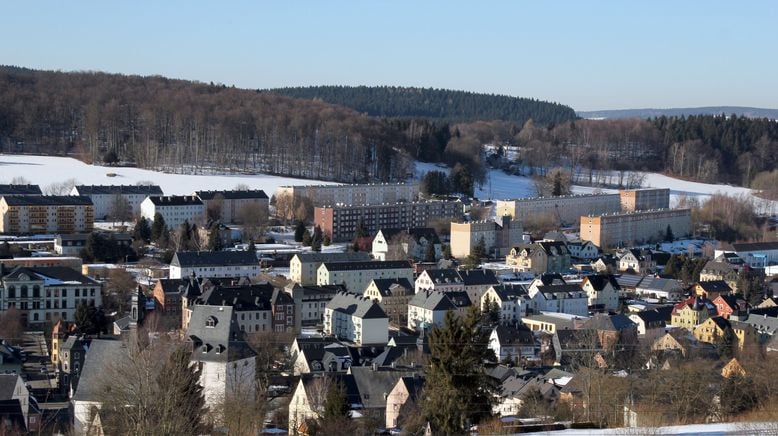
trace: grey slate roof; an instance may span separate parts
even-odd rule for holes
[[[386,279],[373,279],[372,283],[375,283],[376,287],[380,293],[384,296],[392,296],[390,291],[392,287],[399,286],[404,288],[409,291],[414,289],[414,286],[405,278],[388,278]]]
[[[32,280],[39,280],[54,279],[63,282],[70,282],[89,285],[99,285],[98,282],[82,274],[78,271],[65,267],[27,267],[17,266],[2,278],[8,281],[19,281],[22,274],[26,275]]]
[[[327,303],[326,308],[353,316],[364,319],[389,318],[378,303],[368,298],[353,294],[342,292],[337,294]]]
[[[458,272],[465,286],[474,286],[497,285],[500,283],[493,271],[489,270],[467,270]]]
[[[160,186],[154,185],[76,185],[75,188],[79,194],[83,196],[96,195],[110,195],[133,194],[150,196],[153,195],[162,195],[163,192]]]
[[[260,285],[238,286],[232,287],[216,286],[203,292],[202,295],[195,299],[195,304],[219,306],[232,306],[235,311],[250,311],[271,310],[275,287],[269,284],[258,284]]]
[[[427,290],[421,290],[415,294],[408,303],[409,306],[421,307],[428,310],[437,311],[455,310],[457,307],[448,297],[445,293],[439,291]]]
[[[184,268],[214,266],[247,266],[258,265],[258,260],[255,252],[245,251],[179,251],[175,253],[170,265]]]
[[[193,342],[192,360],[199,361],[230,362],[255,356],[257,355],[246,343],[235,319],[233,308],[229,306],[215,306],[197,305],[192,307],[192,313],[187,333],[187,337]]]
[[[430,269],[425,271],[425,272],[429,277],[432,282],[438,284],[457,283],[461,283],[461,278],[459,274],[456,270],[452,269]]]
[[[302,263],[319,262],[349,262],[366,261],[370,259],[369,254],[365,252],[328,253],[305,252],[307,253],[299,253],[295,255]]]
[[[554,285],[559,284],[566,284],[565,280],[560,274],[556,273],[547,273],[542,275],[538,278],[542,283],[542,284],[547,286],[554,284]]]
[[[778,242],[757,242],[753,243],[732,243],[733,249],[737,252],[762,251],[778,250]]]
[[[411,268],[409,261],[362,261],[360,262],[323,262],[323,263],[328,271],[346,271],[367,270],[390,269],[394,269]]]
[[[221,191],[196,191],[194,194],[202,200],[206,200],[206,201],[214,199],[217,195],[221,195],[224,199],[231,200],[267,199],[269,198],[263,190],[225,190]]]
[[[30,195],[24,196],[4,196],[6,203],[10,206],[78,206],[93,205],[92,201],[89,197],[81,196],[72,196],[68,195],[60,196],[50,195],[52,196]]]
[[[732,264],[724,262],[718,262],[713,260],[709,260],[703,267],[702,272],[725,275],[732,273],[736,273],[737,271],[735,267]]]
[[[518,298],[524,295],[528,295],[527,290],[525,286],[521,284],[504,284],[500,285],[491,287],[495,292],[501,301],[505,301]]]
[[[499,325],[493,330],[496,332],[499,343],[501,347],[516,345],[533,346],[535,343],[535,339],[534,335],[530,329],[524,326],[516,328],[504,325]]]
[[[198,205],[203,205],[202,201],[196,196],[160,196],[154,195],[147,198],[156,206],[175,206]]]
[[[620,290],[619,283],[613,275],[592,275],[590,276],[586,276],[583,280],[588,280],[596,291],[600,291],[604,289],[609,282],[615,290]]]
[[[39,185],[34,185],[28,184],[24,185],[14,184],[0,184],[0,197],[4,196],[23,195],[43,195]]]
[[[98,339],[93,339],[86,354],[78,385],[72,399],[75,401],[98,401],[104,370],[122,359],[128,358],[127,349],[122,341],[118,340]]]
[[[636,324],[627,316],[623,314],[610,315],[601,313],[598,313],[593,316],[584,322],[583,327],[585,329],[592,329],[600,331],[621,331],[630,328],[635,328]]]
[[[728,293],[732,291],[730,287],[725,281],[721,280],[712,280],[710,281],[702,281],[698,282],[699,286],[706,292],[711,293]]]
[[[401,377],[413,376],[414,372],[383,367],[375,370],[370,367],[352,367],[348,370],[353,377],[360,395],[363,408],[386,408],[386,398],[397,383]]]
[[[428,241],[432,241],[434,245],[440,243],[439,237],[433,228],[423,227],[416,228],[383,228],[378,231],[384,236],[385,240],[389,241],[393,237],[401,233],[406,234],[412,238],[418,243],[422,237]]]
[[[0,401],[6,401],[12,398],[17,381],[20,376],[16,374],[0,374]]]

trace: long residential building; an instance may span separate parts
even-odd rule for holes
[[[78,196],[50,196],[26,195],[24,196],[5,196],[0,199],[0,233],[10,233],[14,234],[27,233],[37,234],[50,233],[70,233],[91,232],[94,224],[94,210],[92,202],[88,197]]]
[[[0,184],[0,197],[4,196],[21,195],[43,195],[39,185],[25,184]]]
[[[219,202],[220,220],[224,223],[240,222],[243,218],[241,215],[243,208],[249,205],[256,205],[258,210],[250,210],[251,213],[257,212],[265,217],[268,216],[269,201],[266,193],[262,190],[226,190],[222,191],[197,191],[193,194],[198,197],[203,203],[205,210],[208,210],[209,206]]]
[[[452,222],[450,226],[451,232],[451,252],[454,257],[461,258],[468,256],[483,238],[487,254],[499,257],[507,254],[511,248],[522,242],[523,228],[518,220],[512,220],[510,216],[505,215],[500,218],[499,222],[492,220],[479,221],[466,223],[458,223]]]
[[[361,262],[325,262],[318,268],[318,285],[344,285],[349,293],[362,295],[373,280],[378,279],[397,279],[404,278],[413,283],[413,270],[409,262],[405,261],[363,261]]]
[[[132,217],[140,215],[141,203],[149,196],[159,196],[163,194],[162,190],[159,186],[153,185],[77,185],[72,188],[71,195],[90,197],[94,206],[94,216],[100,220],[106,219],[112,215],[117,214],[117,201],[124,201]]]
[[[141,203],[141,216],[152,223],[157,212],[160,214],[164,220],[167,228],[174,228],[187,221],[191,224],[197,220],[204,218],[205,208],[201,200],[195,196],[149,196]]]
[[[259,262],[255,253],[250,251],[180,251],[175,253],[170,265],[170,279],[181,279],[195,275],[201,277],[216,278],[239,277],[247,277],[252,278],[258,275],[261,271]]]
[[[294,255],[290,262],[290,280],[301,285],[315,285],[318,280],[318,268],[325,262],[349,262],[366,261],[370,260],[368,253],[364,252],[330,253],[306,252]]]
[[[402,183],[362,184],[327,185],[283,186],[277,188],[275,195],[277,199],[286,195],[294,204],[302,198],[308,198],[314,206],[324,206],[340,204],[365,205],[375,205],[387,203],[408,202],[416,201],[419,196],[419,184],[415,182]]]
[[[382,228],[404,228],[427,227],[436,219],[457,220],[461,219],[463,215],[463,205],[456,201],[426,201],[422,202],[407,202],[372,205],[364,205],[342,204],[334,206],[316,207],[314,213],[314,221],[333,242],[349,241],[353,238],[359,222],[363,223],[364,228],[368,234],[374,234]]]
[[[508,215],[520,221],[533,220],[552,220],[564,224],[575,224],[582,215],[594,215],[617,212],[621,210],[620,194],[585,194],[583,195],[572,195],[553,197],[541,197],[506,200],[497,200],[496,205],[496,216],[503,216]]]
[[[621,190],[619,194],[621,201],[621,211],[630,212],[645,210],[666,209],[670,207],[669,201],[670,199],[670,188],[648,188],[644,189]]]
[[[596,245],[603,248],[628,245],[634,243],[640,243],[663,238],[669,226],[674,235],[679,237],[689,235],[691,231],[691,209],[662,209],[645,211],[608,214],[595,216],[580,216],[580,235],[581,239],[590,241]]]
[[[0,268],[0,310],[3,311],[13,307],[19,310],[24,324],[40,326],[48,322],[55,322],[60,319],[64,321],[74,321],[77,304],[83,303],[97,307],[102,306],[102,284],[70,268],[60,267],[43,267],[37,268],[17,267],[9,271]]]

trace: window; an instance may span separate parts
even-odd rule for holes
[[[79,297],[80,295],[80,289],[76,288],[75,291],[75,297]]]
[[[214,328],[218,321],[215,317],[211,316],[206,320],[206,327],[210,328]]]
[[[16,298],[16,289],[14,285],[10,285],[8,288],[8,298]]]
[[[28,289],[27,285],[22,285],[21,288],[21,298],[27,298],[28,296]]]
[[[65,297],[67,297],[67,289],[63,289],[62,291],[62,295],[63,299]]]

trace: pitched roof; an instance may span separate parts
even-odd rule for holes
[[[664,326],[669,321],[670,317],[670,313],[672,310],[672,306],[667,306],[667,309],[662,310],[654,309],[646,310],[637,312],[633,314],[640,318],[646,325],[660,326]]]
[[[364,252],[329,253],[305,252],[307,253],[299,253],[294,256],[302,263],[331,262],[346,262],[365,261],[370,259],[368,253]]]
[[[412,265],[407,261],[370,261],[348,262],[329,262],[325,261],[322,265],[329,271],[347,271],[370,270],[395,269],[402,269],[406,268],[410,269]]]
[[[636,324],[627,316],[623,314],[607,315],[609,314],[598,313],[593,316],[584,322],[583,327],[585,329],[594,329],[600,331],[621,331],[630,328],[636,327]]]
[[[718,262],[713,260],[709,260],[704,266],[702,270],[704,272],[724,275],[736,272],[735,268],[732,264],[724,262]]]
[[[199,198],[195,196],[182,196],[178,195],[164,196],[158,196],[154,195],[147,198],[151,203],[158,207],[165,206],[176,206],[199,205],[203,204]]]
[[[268,197],[263,190],[225,190],[221,191],[196,191],[194,194],[199,198],[206,201],[214,199],[217,195],[221,195],[224,199],[231,200],[263,199],[268,199]]]
[[[428,310],[437,311],[455,310],[457,307],[446,294],[440,291],[428,290],[421,290],[414,295],[408,303],[409,306],[421,307]]]
[[[417,227],[415,228],[382,228],[378,230],[384,237],[384,239],[388,242],[397,235],[402,234],[408,235],[411,238],[418,243],[422,237],[427,241],[431,241],[435,244],[441,243],[435,229],[427,227]]]
[[[337,294],[327,303],[326,308],[353,316],[365,319],[370,319],[389,318],[377,302],[369,298],[354,294],[343,292]]]
[[[352,405],[360,405],[362,401],[359,390],[353,376],[354,375],[334,372],[330,372],[326,374],[320,374],[308,373],[300,375],[300,382],[305,390],[307,396],[312,387],[314,390],[317,384],[322,383],[322,386],[330,386],[330,383],[336,383],[342,386],[345,392],[346,400],[347,404]]]
[[[433,283],[440,284],[457,283],[461,283],[462,280],[458,272],[454,269],[430,269],[425,271],[422,273],[427,275]]]
[[[163,192],[160,186],[154,185],[76,185],[75,188],[79,194],[83,196],[96,195],[122,195],[135,194],[148,196],[155,195],[162,195]]]
[[[710,293],[728,293],[732,291],[731,287],[723,280],[713,280],[709,281],[701,281],[697,283],[705,292]]]
[[[591,284],[595,291],[603,291],[609,282],[615,290],[620,290],[619,283],[613,275],[607,274],[609,275],[593,275],[584,277],[584,281],[588,281]]]
[[[21,195],[43,195],[39,185],[23,184],[24,185],[16,184],[0,184],[0,197],[4,196]]]
[[[569,254],[569,251],[565,242],[559,241],[537,241],[534,247],[542,250],[549,256],[557,256]]]
[[[16,374],[0,374],[0,401],[6,401],[11,399],[14,393],[15,388],[18,380],[20,376]]]
[[[778,242],[757,242],[753,243],[732,243],[733,249],[737,252],[762,251],[778,250]]]
[[[67,267],[27,267],[17,266],[2,278],[5,280],[12,281],[24,280],[23,275],[27,276],[27,280],[43,280],[48,285],[75,284],[98,285],[100,284],[93,279],[82,274],[78,271]]]
[[[349,370],[354,379],[361,397],[361,403],[364,408],[385,408],[387,395],[390,393],[401,377],[413,376],[415,372],[384,367],[380,367],[376,369],[369,367],[358,367],[352,366]]]
[[[407,278],[385,278],[383,279],[373,279],[372,281],[376,286],[377,290],[384,296],[391,296],[391,288],[399,286],[409,291],[414,289],[413,285],[409,281]]]
[[[77,401],[99,401],[99,397],[102,381],[101,377],[105,369],[128,356],[128,351],[123,342],[118,340],[98,339],[93,339],[86,353],[78,384],[72,400]]]
[[[496,276],[492,270],[466,270],[458,272],[465,286],[474,286],[497,285],[500,283]]]
[[[468,293],[465,291],[451,291],[446,293],[447,296],[453,304],[459,308],[466,308],[471,306],[472,302],[469,297]]]
[[[193,343],[192,361],[230,362],[252,357],[256,355],[244,340],[237,323],[233,307],[229,306],[194,305],[192,311],[187,336]]]
[[[245,251],[179,251],[175,253],[170,265],[185,268],[211,266],[251,266],[258,265],[258,260],[255,252]]]
[[[528,295],[527,290],[525,286],[521,284],[503,284],[501,285],[493,286],[489,289],[493,289],[496,294],[501,301],[505,301],[517,298],[523,295]]]
[[[250,311],[271,310],[274,287],[269,284],[258,284],[260,285],[238,286],[231,287],[221,286],[216,286],[206,291],[199,297],[195,299],[195,304],[211,305],[216,306],[232,306],[235,311]]]
[[[556,273],[546,273],[535,279],[540,281],[543,285],[562,284],[566,284],[565,280],[560,274]]]
[[[535,338],[531,330],[525,326],[521,326],[517,328],[504,325],[500,325],[494,328],[493,332],[496,333],[500,346],[503,347],[513,345],[535,345]]]
[[[10,206],[80,206],[93,205],[92,201],[89,197],[81,196],[61,195],[63,196],[53,195],[46,196],[38,195],[24,195],[20,196],[4,196],[5,202]]]

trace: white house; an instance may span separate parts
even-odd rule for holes
[[[778,264],[778,242],[758,242],[756,243],[736,243],[732,244],[733,250],[715,250],[715,257],[717,258],[723,254],[734,253],[752,268],[765,268],[770,265]]]
[[[392,228],[388,229],[380,229],[373,240],[371,253],[374,258],[382,261],[387,259],[387,253],[391,257],[402,256],[402,258],[425,260],[429,244],[432,244],[435,256],[433,260],[437,260],[441,258],[442,254],[441,244],[437,234],[433,228]]]
[[[435,290],[422,290],[414,295],[408,304],[408,328],[419,331],[436,325],[441,326],[448,311],[457,311],[459,307],[447,296],[451,294]]]
[[[323,328],[325,334],[332,335],[358,345],[385,345],[388,341],[389,318],[377,302],[359,295],[342,292],[335,295],[325,308]]]
[[[323,413],[328,391],[334,386],[340,385],[344,391],[349,409],[362,409],[362,401],[360,393],[354,378],[351,374],[335,373],[328,374],[302,374],[290,400],[288,408],[289,412],[288,420],[290,429],[297,429],[308,420],[318,419]]]
[[[188,278],[193,275],[211,278],[238,277],[246,277],[253,278],[261,272],[260,264],[254,252],[246,251],[180,251],[175,253],[170,265],[169,278],[174,279]]]
[[[205,208],[201,200],[195,196],[148,196],[141,204],[141,216],[152,223],[157,212],[161,215],[167,227],[173,229],[187,221],[191,224],[204,218]]]
[[[318,269],[317,285],[344,285],[349,292],[362,294],[373,279],[393,279],[406,278],[409,282],[413,281],[413,271],[408,261],[362,261],[360,262],[324,262]]]
[[[2,421],[4,428],[15,429],[9,433],[35,432],[39,429],[40,421],[40,415],[35,402],[30,403],[31,394],[21,376],[15,373],[10,373],[0,374],[0,400],[4,407],[2,414]],[[21,428],[14,427],[19,424]],[[17,416],[20,412],[21,416]]]
[[[250,399],[256,392],[256,354],[243,339],[232,306],[218,306],[196,305],[193,309],[187,332],[187,338],[192,344],[191,360],[201,366],[202,370],[200,379],[207,407],[217,407],[224,399],[232,396]]]
[[[536,358],[536,352],[540,349],[536,345],[535,336],[531,330],[524,326],[516,327],[503,325],[499,325],[492,330],[489,340],[489,347],[495,354],[499,362],[510,361],[514,363],[518,363],[522,360],[531,360]]]
[[[568,284],[558,275],[543,275],[532,282],[528,289],[529,296],[533,299],[533,303],[536,309],[540,311],[564,313],[579,316],[588,316],[588,296],[580,286],[576,284]]]
[[[591,276],[585,276],[580,286],[587,295],[588,299],[588,305],[598,310],[607,311],[616,311],[619,306],[619,292],[620,288],[618,283],[612,275],[595,275]]]
[[[159,196],[163,195],[162,189],[156,185],[75,185],[69,195],[85,196],[91,198],[94,208],[94,218],[101,220],[106,219],[115,212],[119,201],[124,201],[128,211],[132,217],[138,216],[141,212],[141,204],[148,196]]]
[[[645,340],[654,341],[665,334],[667,321],[670,317],[670,313],[673,307],[667,307],[671,310],[657,309],[646,310],[630,314],[629,319],[637,325],[637,331],[641,340]]]
[[[489,310],[489,304],[497,304],[500,309],[502,323],[512,323],[520,321],[526,315],[528,307],[531,307],[532,300],[523,285],[514,284],[516,285],[503,284],[505,285],[492,286],[485,292],[481,299],[481,311]]]
[[[418,293],[423,290],[427,291],[434,290],[442,292],[450,292],[465,291],[464,283],[458,271],[451,269],[429,269],[420,273],[415,282],[415,292]]]
[[[290,261],[290,279],[294,282],[301,285],[317,285],[318,269],[323,262],[358,262],[370,260],[368,253],[363,252],[341,253],[325,253],[307,252],[295,254]]]
[[[599,248],[590,241],[574,241],[567,243],[567,247],[569,251],[572,258],[590,260],[597,259],[599,256]]]

